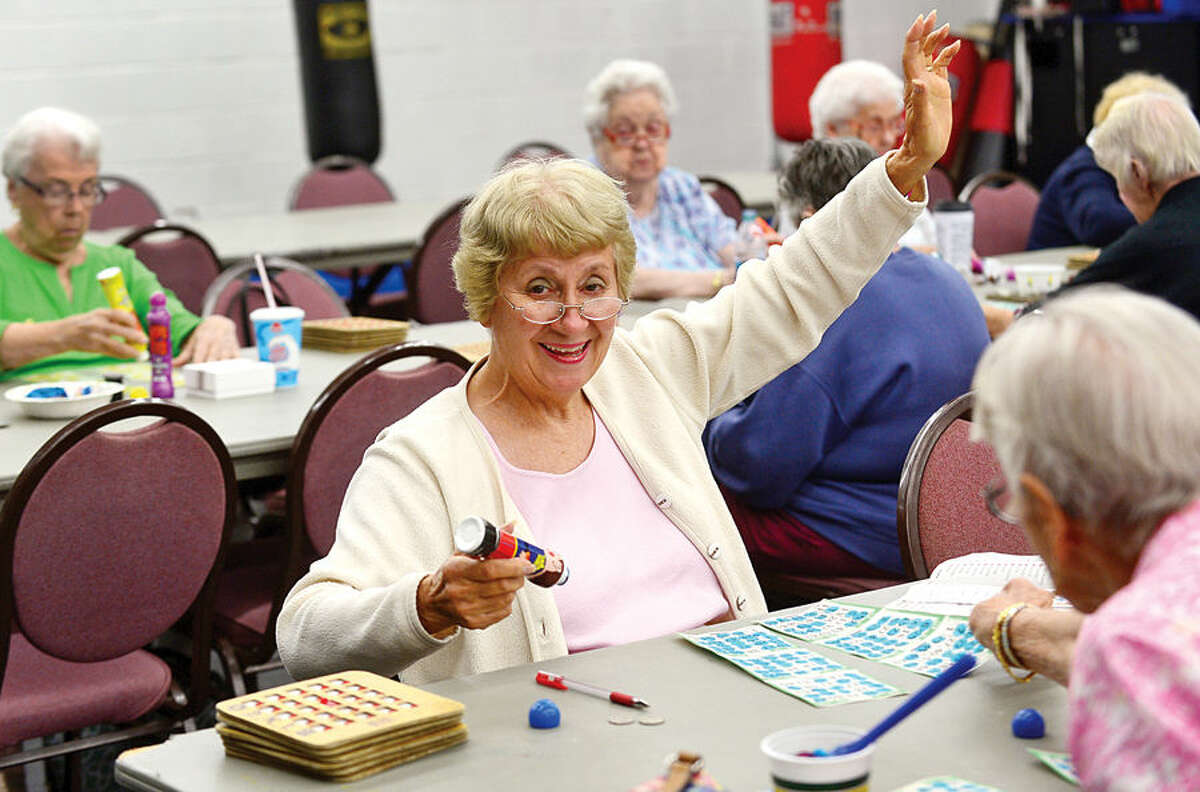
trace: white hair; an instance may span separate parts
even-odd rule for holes
[[[99,163],[101,138],[99,127],[88,118],[72,111],[51,107],[44,107],[29,112],[20,118],[3,139],[3,173],[8,180],[14,181],[25,176],[35,155],[38,145],[49,140],[64,140],[73,146],[76,159],[83,162]]]
[[[1162,520],[1200,496],[1200,425],[1195,408],[1200,401],[1200,325],[1191,315],[1165,301],[1112,285],[1086,287],[1048,302],[1039,312],[1021,319],[985,351],[975,372],[972,439],[985,439],[995,450],[1011,491],[1017,494],[1020,474],[1027,472],[1039,478],[1066,513],[1081,521],[1096,540],[1129,558],[1135,557]]]
[[[653,62],[627,59],[619,59],[611,62],[587,84],[583,111],[585,126],[593,141],[599,139],[607,122],[612,102],[619,95],[639,89],[650,89],[656,94],[668,119],[672,119],[677,109],[675,94],[664,70]]]
[[[1119,185],[1129,184],[1132,178],[1132,164],[1135,159],[1145,168],[1146,174],[1152,184],[1172,182],[1200,171],[1200,126],[1188,106],[1172,95],[1150,92],[1125,97],[1114,103],[1105,121],[1090,134],[1088,144],[1093,150],[1097,163],[1114,177]]]
[[[820,78],[809,99],[809,112],[814,138],[830,137],[828,126],[836,127],[852,119],[864,106],[885,102],[894,102],[897,113],[903,109],[904,95],[903,81],[890,70],[881,64],[865,60],[849,60],[833,66]]]

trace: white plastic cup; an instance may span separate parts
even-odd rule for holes
[[[277,308],[263,307],[250,312],[250,317],[253,323],[255,340],[260,360],[273,363],[276,371],[276,388],[291,387],[297,385],[302,337],[302,322],[305,314],[303,309],[290,306],[282,306]]]
[[[862,737],[865,731],[853,727],[830,725],[807,725],[786,729],[770,734],[761,741],[760,748],[769,760],[773,792],[793,792],[797,790],[824,790],[832,792],[867,792],[874,744],[854,753],[837,756],[818,757],[801,755],[818,749],[829,751]]]
[[[969,203],[954,201],[942,201],[935,209],[933,213],[936,226],[938,250],[942,258],[960,272],[966,274],[971,274],[974,224],[974,213]]]

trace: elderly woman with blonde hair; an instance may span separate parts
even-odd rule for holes
[[[1200,790],[1200,629],[1197,624],[1200,595],[1200,427],[1195,407],[1200,398],[1200,323],[1164,301],[1112,286],[1093,286],[1048,303],[1040,314],[1020,321],[986,351],[976,372],[973,432],[994,447],[1004,475],[986,493],[994,512],[1024,527],[1035,550],[1044,557],[1059,595],[1068,599],[1079,611],[1052,610],[1050,594],[1023,580],[1012,581],[1001,594],[977,606],[970,618],[975,634],[1019,680],[1041,671],[1069,687],[1071,755],[1085,790]]]
[[[332,550],[313,565],[288,596],[277,624],[281,656],[297,678],[354,666],[417,681],[474,673],[764,613],[763,598],[747,555],[706,463],[700,435],[706,422],[814,349],[823,331],[855,297],[923,205],[924,174],[945,149],[951,118],[946,66],[958,47],[939,48],[947,33],[920,17],[905,35],[905,65],[910,78],[910,131],[899,151],[874,163],[765,261],[750,261],[735,286],[683,313],[660,311],[641,319],[631,332],[616,327],[633,285],[636,252],[623,186],[586,162],[567,160],[527,163],[504,170],[481,189],[464,212],[454,270],[471,316],[492,332],[491,352],[462,379],[383,432],[367,453],[345,496]],[[481,560],[454,554],[453,529],[471,516],[484,518],[564,557],[570,568],[569,582],[551,589],[523,585],[535,568],[522,558]]]
[[[631,297],[651,299],[675,296],[706,298],[733,280],[736,263],[734,245],[736,234],[735,221],[725,215],[692,174],[667,166],[672,120],[677,108],[676,96],[664,71],[652,62],[622,59],[610,62],[587,86],[584,116],[599,167],[623,185],[630,204],[630,223],[637,245],[637,267]]]

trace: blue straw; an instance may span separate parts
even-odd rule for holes
[[[892,713],[862,737],[827,752],[818,749],[812,753],[816,756],[835,756],[853,753],[864,749],[917,709],[923,705],[973,668],[976,663],[975,656],[968,654],[963,654],[949,667],[932,679]]]

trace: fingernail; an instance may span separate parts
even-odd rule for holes
[[[537,570],[535,566],[532,563],[526,562],[523,568],[523,574],[528,577],[534,574]]]

